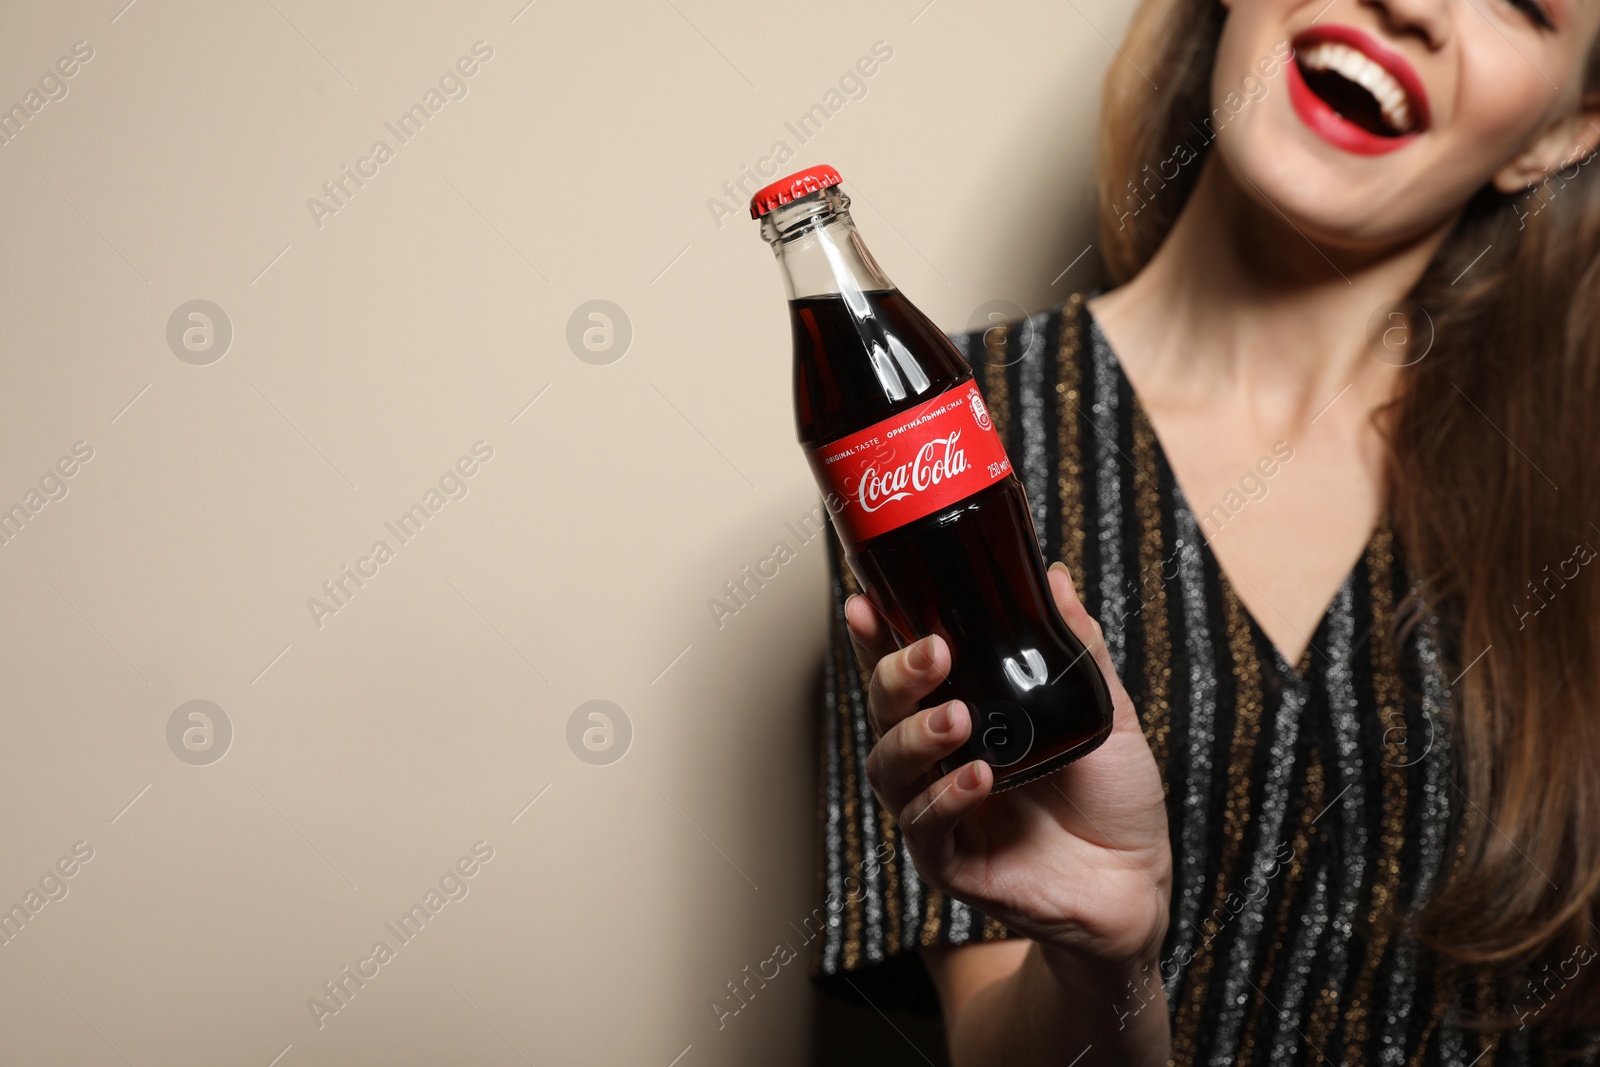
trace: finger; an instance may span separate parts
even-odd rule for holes
[[[1047,572],[1058,611],[1074,634],[1087,646],[1092,647],[1100,637],[1100,629],[1097,622],[1089,615],[1078,596],[1069,571],[1064,563],[1057,561],[1050,566]]]
[[[951,663],[948,647],[942,638],[933,634],[880,659],[869,683],[868,702],[869,719],[876,735],[881,736],[902,720],[918,710],[919,702],[930,694],[948,675]]]
[[[1117,675],[1106,645],[1101,625],[1088,614],[1077,594],[1068,569],[1058,561],[1049,567],[1048,576],[1058,611],[1073,633],[1085,645],[1107,683],[1113,697],[1115,720],[1127,719],[1137,729],[1137,716]]]
[[[867,775],[883,806],[891,811],[898,811],[933,779],[938,776],[937,764],[961,746],[970,735],[971,721],[965,705],[959,701],[951,701],[907,717],[885,733],[870,752],[867,763]]]
[[[1077,595],[1070,573],[1064,564],[1058,561],[1049,567],[1048,576],[1058,611],[1073,633],[1091,652],[1104,671],[1112,669],[1103,637],[1103,631],[1099,623],[1091,617]]]
[[[864,670],[869,673],[875,670],[880,659],[896,650],[897,646],[893,633],[887,622],[866,597],[860,594],[852,594],[845,603],[845,616],[852,644]]]
[[[991,792],[994,780],[991,768],[983,760],[976,760],[939,779],[912,799],[898,814],[897,819],[903,834],[918,856],[919,867],[926,861],[936,868],[948,860],[952,847],[951,836],[960,819],[976,809]]]

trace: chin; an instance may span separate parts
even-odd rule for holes
[[[1435,188],[1446,171],[1436,163],[1431,167],[1415,152],[1424,146],[1415,144],[1410,152],[1366,157],[1333,149],[1299,125],[1296,115],[1263,112],[1216,141],[1217,162],[1240,192],[1255,202],[1270,220],[1286,220],[1304,237],[1321,247],[1359,252],[1392,248],[1434,230],[1455,214],[1452,206],[1465,200],[1471,190]]]
[[[1217,142],[1218,163],[1233,185],[1271,219],[1284,220],[1316,244],[1343,247],[1370,244],[1389,228],[1373,215],[1371,198],[1362,196],[1359,185],[1344,168],[1283,139],[1260,136],[1240,136],[1232,142],[1225,136]]]

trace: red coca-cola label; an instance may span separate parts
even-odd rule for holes
[[[911,409],[808,452],[808,458],[840,533],[849,542],[856,544],[941,510],[991,485],[1011,473],[1011,465],[977,387],[970,379]]]

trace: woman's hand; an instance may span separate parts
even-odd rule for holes
[[[1113,730],[1098,750],[1046,777],[991,797],[993,770],[978,760],[940,777],[938,763],[965,743],[972,727],[968,710],[960,700],[918,711],[918,704],[948,675],[951,653],[941,638],[932,635],[898,651],[888,625],[863,595],[850,598],[845,614],[858,655],[870,671],[869,716],[878,741],[868,758],[867,774],[880,803],[894,813],[923,881],[1079,963],[1103,966],[1116,975],[1155,963],[1167,930],[1171,884],[1171,859],[1164,797],[1159,774],[1130,699],[1115,674],[1099,628],[1080,603],[1064,565],[1052,566],[1049,579],[1059,613],[1094,657],[1111,690],[1115,708]]]

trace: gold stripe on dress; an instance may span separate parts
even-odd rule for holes
[[[858,784],[855,765],[855,739],[853,725],[853,701],[845,664],[841,661],[845,649],[837,646],[834,650],[836,675],[841,681],[838,704],[839,712],[839,751],[845,847],[844,870],[848,872],[861,871],[862,849],[860,829],[858,822]],[[843,942],[843,967],[845,971],[855,970],[860,966],[862,954],[863,894],[846,890],[845,897],[845,934]]]
[[[1006,374],[1007,344],[1009,337],[1009,324],[1001,324],[986,330],[981,337],[981,342],[986,354],[983,367],[984,391],[995,430],[1009,449],[1012,441],[1008,432],[1011,417],[1009,387]]]
[[[1422,1067],[1427,1056],[1431,1038],[1438,1029],[1449,1006],[1450,993],[1458,988],[1458,971],[1453,965],[1441,964],[1432,972],[1436,985],[1435,1002],[1429,1014],[1429,1019],[1420,1036],[1419,1041],[1406,1067]]]
[[[1248,618],[1234,590],[1224,581],[1222,585],[1229,642],[1236,688],[1236,711],[1227,772],[1227,790],[1222,823],[1222,858],[1216,884],[1214,904],[1201,924],[1201,932],[1210,937],[1218,931],[1204,928],[1223,907],[1235,877],[1250,812],[1250,772],[1263,709],[1261,666],[1252,637]],[[1209,945],[1202,944],[1186,980],[1187,994],[1173,1023],[1172,1038],[1177,1060],[1192,1063],[1198,1028],[1203,1024],[1202,1013],[1216,956]]]
[[[1476,975],[1473,1014],[1480,1019],[1486,1017],[1494,1012],[1496,998],[1491,975],[1487,969],[1479,968]],[[1479,1059],[1473,1061],[1474,1067],[1492,1067],[1497,1056],[1502,1033],[1501,1032],[1478,1034]]]
[[[881,867],[884,875],[883,892],[886,916],[885,921],[886,955],[893,956],[900,951],[902,904],[900,897],[900,879],[897,828],[893,814],[886,809],[879,808],[879,819],[881,839],[883,846],[879,853],[888,857]]]
[[[829,515],[830,536],[838,552],[839,565],[838,570],[843,592],[843,599],[847,600],[852,596],[864,592],[853,569],[849,564],[842,540],[833,526],[833,519]],[[846,626],[845,634],[848,642],[848,627]]]
[[[832,526],[833,521],[829,516],[830,535],[839,553],[839,563],[838,572],[841,582],[843,595],[842,599],[847,601],[851,596],[863,593],[861,586],[845,555],[843,544],[836,531]],[[850,687],[847,677],[842,673],[838,675],[840,682],[839,701],[841,708],[848,708]],[[854,655],[854,643],[849,636],[848,624],[841,620],[846,644],[850,647],[852,655]],[[857,668],[864,679],[868,675],[860,659],[855,657]]]
[[[1084,296],[1078,292],[1067,301],[1061,313],[1060,345],[1058,350],[1057,413],[1056,424],[1059,462],[1057,481],[1064,562],[1067,566],[1075,583],[1084,583],[1085,523],[1082,494],[1083,472],[1078,430],[1078,411],[1081,398],[1081,377],[1080,354],[1083,341],[1080,316]]]
[[[845,598],[847,599],[851,596],[863,592],[851,567],[843,558],[843,551],[841,546],[841,564],[840,571]]]
[[[1384,517],[1373,540],[1368,558],[1371,594],[1370,664],[1383,744],[1381,850],[1367,920],[1370,933],[1365,957],[1346,1014],[1346,1062],[1361,1062],[1369,1037],[1370,999],[1399,908],[1400,856],[1406,844],[1404,817],[1409,797],[1405,777],[1409,770],[1404,726],[1406,721],[1396,657],[1394,653],[1393,536]]]
[[[1172,675],[1172,651],[1165,581],[1165,548],[1162,529],[1154,431],[1142,408],[1135,406],[1133,414],[1136,512],[1138,525],[1139,587],[1135,593],[1140,602],[1139,613],[1145,635],[1145,695],[1140,707],[1141,722],[1161,777],[1164,796],[1171,792],[1167,772],[1170,727],[1169,685]]]
[[[1338,975],[1330,975],[1313,1000],[1306,1031],[1307,1044],[1312,1048],[1319,1049],[1325,1046],[1337,1013],[1338,995],[1332,984],[1338,980]]]
[[[943,893],[929,886],[926,903],[924,923],[921,930],[920,944],[924,946],[931,946],[937,942],[941,924],[941,918],[943,899]]]

